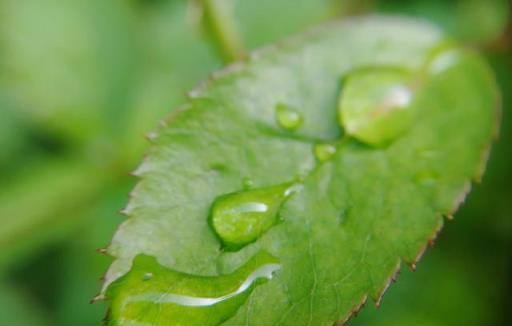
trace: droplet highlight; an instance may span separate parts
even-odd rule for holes
[[[336,153],[337,149],[335,145],[328,143],[319,143],[314,146],[314,152],[316,159],[320,162],[324,162],[330,159]]]
[[[247,177],[245,177],[244,179],[243,177],[242,184],[243,188],[247,190],[252,188],[254,186],[254,182],[251,178]]]
[[[457,65],[460,61],[460,51],[453,49],[449,50],[445,50],[444,52],[439,53],[434,57],[432,59],[428,66],[428,74],[435,75],[443,73],[448,70]]]
[[[284,129],[292,131],[298,129],[303,123],[303,117],[301,113],[294,109],[286,105],[282,104],[278,104],[276,107],[276,120],[279,126]]]
[[[347,134],[367,144],[374,146],[384,146],[390,143],[400,136],[412,125],[413,115],[411,104],[413,98],[411,77],[409,73],[396,68],[384,67],[380,68],[369,68],[354,72],[346,77],[339,101],[338,110],[340,123]]]
[[[153,278],[153,274],[149,272],[145,273],[144,274],[142,277],[143,282],[144,281],[148,281],[152,279]]]
[[[279,221],[278,213],[283,203],[293,194],[301,190],[301,185],[294,183],[288,183],[276,186],[246,190],[225,195],[219,197],[212,203],[209,221],[211,226],[221,241],[225,250],[236,250],[256,240],[265,232]]]

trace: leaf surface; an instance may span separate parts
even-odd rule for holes
[[[469,189],[471,180],[480,177],[495,129],[498,98],[495,83],[487,67],[476,54],[452,46],[445,48],[443,35],[431,25],[396,17],[370,17],[332,24],[306,35],[254,54],[244,63],[235,64],[192,93],[188,103],[165,121],[147,158],[134,174],[141,177],[124,212],[130,216],[120,227],[107,251],[116,259],[105,276],[104,293],[112,302],[108,322],[112,325],[180,325],[179,320],[187,314],[189,324],[217,325],[328,325],[347,318],[368,296],[378,301],[403,261],[414,266],[429,241],[442,227],[443,217],[452,215]],[[242,271],[250,265],[256,271],[265,267],[265,261],[253,263],[262,255],[278,262],[279,269],[264,277],[254,278]],[[284,128],[279,115],[284,105],[300,117],[294,128]],[[345,129],[347,118],[356,117],[362,134]],[[244,274],[226,286],[214,286],[227,278]],[[237,246],[225,246],[223,234],[231,235]],[[383,73],[383,69],[403,71],[403,78]],[[216,303],[215,298],[228,298],[225,309]],[[376,74],[376,79],[359,77],[362,71]],[[390,82],[399,78],[400,88],[390,87]],[[400,110],[410,110],[405,124]],[[354,111],[340,119],[347,106]],[[365,98],[364,87],[368,87],[372,99]],[[211,287],[198,286],[211,279]],[[210,210],[215,202],[221,211]],[[231,225],[241,234],[233,236]],[[398,125],[400,133],[389,129]],[[245,292],[235,292],[246,284]],[[208,320],[205,309],[212,309]]]

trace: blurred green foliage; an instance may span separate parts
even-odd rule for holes
[[[98,325],[105,312],[104,303],[88,304],[100,285],[99,278],[110,264],[110,258],[97,254],[94,249],[107,245],[122,217],[115,212],[123,207],[134,181],[127,176],[140,160],[148,144],[143,136],[157,126],[159,120],[183,103],[186,93],[222,65],[225,59],[209,26],[205,24],[202,0],[3,0],[0,6],[0,210],[0,325]],[[503,92],[504,101],[501,137],[493,149],[487,173],[481,185],[477,186],[454,221],[448,222],[438,244],[426,254],[416,273],[404,271],[386,296],[379,310],[369,307],[350,323],[354,325],[506,325],[512,304],[512,184],[512,35],[510,5],[508,0],[364,0],[233,0],[232,18],[240,38],[249,51],[326,21],[352,15],[379,12],[411,15],[434,21],[450,35],[484,52],[495,69]]]

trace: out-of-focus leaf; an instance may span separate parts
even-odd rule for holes
[[[497,316],[491,314],[493,302],[489,300],[488,289],[485,285],[490,282],[483,278],[482,268],[490,269],[491,268],[478,266],[479,261],[461,260],[451,257],[451,251],[447,254],[436,252],[427,256],[418,270],[414,273],[408,270],[403,271],[393,290],[387,294],[380,308],[368,307],[347,324],[351,326],[366,325],[385,326],[389,325],[404,326],[412,325],[425,326],[436,326],[465,325],[469,326],[492,325]],[[434,251],[439,251],[446,248],[435,248]],[[467,262],[476,266],[467,266]]]
[[[115,121],[117,126],[123,117],[121,109],[125,108],[132,84],[134,68],[136,70],[133,24],[128,1],[78,0],[74,1],[60,0],[5,0],[0,3],[0,84],[5,93],[42,126],[52,133],[61,133],[68,137],[83,140],[101,131],[110,130],[110,121]]]
[[[193,94],[188,104],[166,121],[147,159],[135,173],[142,177],[125,212],[132,217],[120,226],[108,251],[117,258],[106,276],[107,296],[113,301],[109,324],[148,323],[154,325],[172,325],[177,312],[192,316],[195,308],[200,312],[187,322],[205,326],[205,310],[212,311],[211,323],[269,325],[324,325],[347,318],[368,295],[377,301],[402,261],[413,265],[429,240],[442,225],[442,215],[451,215],[467,192],[471,179],[482,174],[484,157],[494,133],[498,98],[494,81],[487,67],[477,55],[457,48],[437,53],[445,39],[438,30],[429,25],[399,18],[373,17],[329,26],[304,38],[298,38],[280,47],[253,55],[247,63],[235,65]],[[337,118],[340,81],[353,82],[348,76],[363,71],[385,76],[397,70],[411,74],[411,86],[391,87],[393,96],[381,98],[379,88],[369,83],[376,100],[374,116],[392,115],[395,101],[406,102],[414,114],[410,127],[386,146],[374,147],[363,144],[352,137],[358,135],[348,128],[343,139]],[[225,213],[227,225],[245,213],[265,220],[261,224],[268,227],[268,212],[275,212],[273,224],[256,236],[226,241],[217,227],[217,208]],[[266,264],[257,268],[254,275],[233,281],[232,275],[246,274],[243,267],[263,250],[279,260],[280,269],[272,280],[261,286],[260,276],[269,277]],[[280,128],[279,109],[283,104],[304,119],[295,131]],[[251,232],[261,226],[243,228],[246,219],[240,218],[240,232]],[[387,127],[376,124],[372,139]],[[164,279],[182,277],[182,282],[166,284]],[[212,280],[210,286],[200,286],[206,279]],[[286,183],[295,186],[282,191]],[[233,304],[241,306],[236,313]],[[387,77],[381,79],[389,86]]]
[[[13,110],[12,105],[5,99],[0,96],[0,167],[2,167],[16,156],[27,144],[28,138],[24,129],[23,130],[24,125],[16,111]]]
[[[405,14],[426,18],[442,26],[447,33],[463,41],[474,43],[486,43],[491,42],[499,37],[505,29],[510,13],[510,2],[507,0],[453,0],[449,1],[441,0],[415,0],[411,1],[397,0],[385,1],[377,1],[379,10],[386,12]]]
[[[512,208],[511,204],[512,192],[511,182],[512,178],[512,127],[512,81],[512,48],[500,53],[493,53],[487,56],[496,73],[503,100],[502,121],[499,136],[490,157],[488,171],[481,185],[475,189],[470,201],[462,208],[463,217],[472,223],[463,224],[467,236],[471,237],[475,235],[482,239],[490,251],[494,251],[503,244],[512,242]],[[461,235],[459,241],[463,240],[465,235]]]
[[[49,319],[38,305],[33,302],[25,293],[5,283],[0,282],[0,325],[33,326],[48,326],[52,325],[49,321]]]
[[[95,166],[80,159],[71,159],[61,158],[39,162],[26,166],[22,171],[23,175],[18,178],[12,178],[3,183],[0,192],[0,222],[2,226],[0,230],[0,270],[19,256],[32,252],[44,243],[59,238],[62,231],[79,222],[80,210],[84,209],[97,194],[99,189],[107,182],[108,176]]]
[[[88,304],[100,283],[98,276],[104,272],[111,260],[110,258],[103,255],[98,255],[96,250],[105,246],[108,242],[117,224],[124,219],[120,214],[116,213],[122,206],[129,189],[127,185],[118,186],[110,188],[101,194],[101,200],[97,201],[94,207],[85,210],[78,226],[69,234],[65,245],[63,257],[58,278],[60,282],[54,295],[58,300],[57,319],[56,324],[65,326],[69,325],[80,326],[96,325],[106,315],[106,305],[101,302],[94,304]]]

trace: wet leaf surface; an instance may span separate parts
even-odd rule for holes
[[[452,215],[469,189],[471,180],[480,177],[496,126],[498,95],[493,77],[480,57],[467,50],[456,48],[437,53],[444,39],[438,30],[429,25],[401,18],[373,17],[333,24],[265,51],[253,54],[247,62],[232,66],[192,93],[188,103],[169,118],[153,138],[154,143],[146,160],[134,173],[141,177],[124,212],[129,216],[116,233],[107,251],[116,258],[107,274],[104,289],[111,302],[110,325],[130,325],[140,323],[155,325],[180,325],[179,319],[168,318],[181,304],[162,299],[177,296],[203,297],[207,287],[179,287],[190,278],[218,280],[236,273],[263,252],[276,259],[279,269],[272,272],[272,279],[256,287],[236,309],[220,301],[209,307],[197,306],[195,315],[206,325],[324,325],[345,319],[369,296],[377,302],[403,261],[414,267],[427,243],[443,225],[443,216]],[[276,223],[264,223],[263,232],[248,232],[251,240],[238,242],[236,250],[227,250],[210,222],[212,205],[225,195],[243,191],[249,184],[251,189],[267,189],[290,182],[301,186],[279,205]],[[349,107],[362,110],[367,129],[362,137],[347,130],[338,118],[339,102],[343,103],[344,89],[341,81],[359,68],[379,70],[386,67],[399,67],[416,77],[424,74],[406,106],[411,112],[403,128],[402,117],[392,114],[392,126],[398,126],[400,132],[389,131],[370,106],[386,103],[390,97],[379,94],[395,77],[381,76],[372,84],[359,83],[357,92],[351,91]],[[169,283],[168,291],[162,292],[163,284],[153,285],[143,278],[131,279],[148,255],[154,258],[143,273],[183,276]],[[276,117],[276,108],[282,105],[292,107],[302,122],[297,128],[283,128]],[[129,295],[133,293],[152,298],[145,309],[133,308]],[[357,100],[365,100],[365,89],[378,95],[360,105]],[[242,274],[235,284],[242,284],[248,274]],[[250,218],[269,217],[253,212]],[[241,229],[258,223],[235,225]],[[213,298],[224,298],[222,293],[213,293]]]

